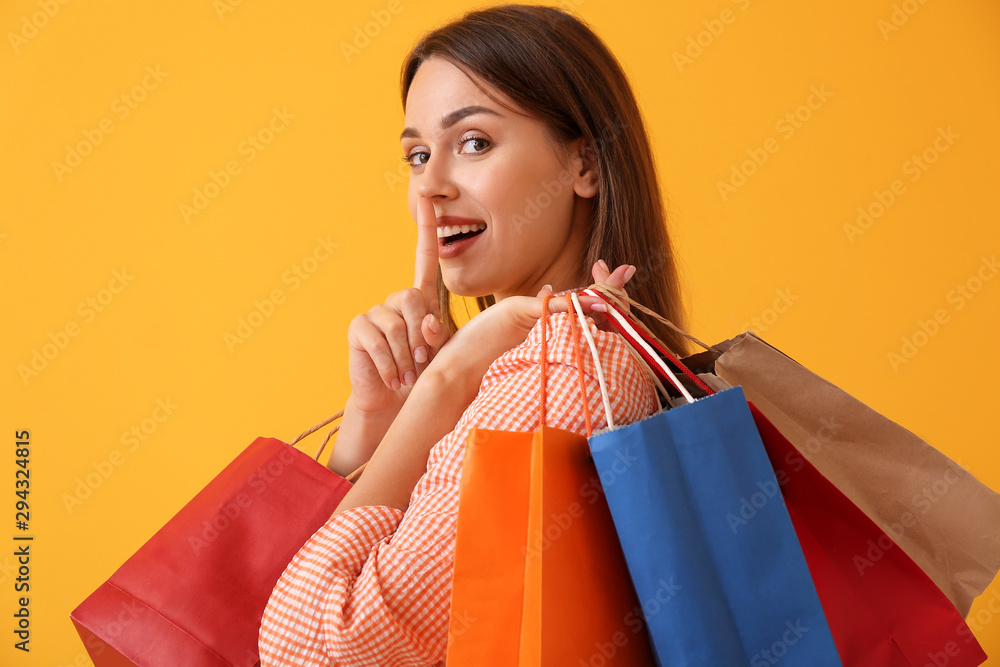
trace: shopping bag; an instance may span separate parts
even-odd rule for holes
[[[778,479],[843,662],[853,667],[922,667],[935,664],[953,667],[976,667],[988,658],[959,612],[922,569],[866,515],[815,468],[751,402],[750,408]]]
[[[257,641],[262,615],[274,585],[289,562],[307,539],[327,521],[352,484],[309,456],[278,439],[258,437],[70,614],[71,618],[95,667],[252,667],[259,664]],[[341,413],[303,434],[303,436],[339,417]]]
[[[638,596],[656,601],[643,610],[659,665],[753,665],[781,663],[790,667],[837,665],[841,662],[776,479],[741,388],[731,388],[655,414],[631,425],[615,427],[605,385],[599,382],[610,428],[590,436],[590,447]],[[748,504],[754,509],[753,520],[739,526],[733,519]],[[593,353],[596,373],[601,377],[599,358]],[[589,346],[595,352],[589,332],[584,328]],[[690,394],[678,383],[677,388],[690,400]],[[669,596],[658,594],[668,588]]]
[[[841,664],[803,555],[742,391],[737,387],[658,414],[640,422],[592,436],[590,446],[639,598],[656,597],[658,589],[669,588],[671,596],[646,612],[645,617],[660,666],[764,664],[779,657],[784,665],[820,666]],[[748,526],[736,531],[729,516],[761,493],[768,499]]]
[[[917,666],[928,664],[979,665],[987,658],[975,638],[954,606],[920,567],[893,542],[891,538],[815,468],[751,401],[748,405],[772,464],[843,663],[852,667]],[[718,350],[686,358],[682,364],[666,350],[663,356],[692,381],[706,381],[698,387],[709,393],[728,388],[729,384],[712,373]],[[759,505],[768,501],[758,493],[731,518],[737,528],[753,521]],[[636,333],[623,312],[617,311],[628,340],[641,339],[659,352],[663,347],[649,332]],[[690,359],[697,361],[687,368]]]
[[[714,362],[717,375],[731,384],[741,384],[747,396],[813,465],[871,518],[931,577],[964,617],[968,614],[974,598],[987,588],[1000,569],[1000,496],[976,479],[972,474],[906,429],[899,426],[748,332],[715,347],[724,349]]]
[[[546,331],[543,314],[540,417],[541,428],[529,434],[472,428],[468,438],[462,464],[450,612],[451,624],[446,660],[448,667],[527,667],[616,665],[626,667],[650,667],[655,664],[642,620],[642,611],[630,583],[626,566],[584,436],[545,425]]]

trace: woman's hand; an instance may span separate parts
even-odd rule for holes
[[[595,283],[604,283],[622,291],[627,295],[627,291],[624,290],[624,284],[634,276],[636,268],[630,265],[619,266],[612,274],[604,260],[600,260],[591,268]],[[592,315],[597,327],[604,331],[616,331],[608,322],[604,314],[606,308],[599,310]],[[625,307],[626,311],[630,310],[626,302]]]
[[[334,449],[326,465],[344,477],[369,459],[399,413],[417,379],[451,335],[441,324],[436,285],[438,269],[438,249],[437,228],[433,205],[427,198],[419,198],[417,206],[418,237],[416,255],[414,287],[393,293],[381,304],[352,320],[348,330],[349,354],[349,374],[352,391],[345,404],[344,414]]]
[[[535,297],[513,296],[506,298],[477,315],[459,329],[438,356],[435,367],[454,376],[459,375],[466,377],[469,382],[467,390],[477,391],[482,378],[494,360],[507,351],[523,342],[542,314],[543,297],[552,294],[551,286],[546,285]],[[614,272],[609,272],[606,265],[601,262],[594,265],[593,272],[596,282],[603,282],[622,290],[626,282],[634,275],[635,269],[628,265],[619,266]],[[606,310],[606,305],[601,298],[580,294],[579,299],[585,313],[594,315],[596,322]],[[549,312],[565,312],[573,309],[567,298],[560,297],[549,300]]]
[[[351,400],[355,408],[364,413],[391,417],[398,412],[418,377],[451,335],[441,325],[437,290],[438,252],[437,227],[433,205],[429,199],[420,197],[417,204],[418,235],[416,253],[414,286],[389,295],[385,301],[353,319],[348,330],[349,356],[349,375],[352,389]]]

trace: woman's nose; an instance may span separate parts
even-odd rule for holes
[[[451,173],[451,169],[446,159],[436,159],[432,157],[425,164],[421,172],[418,176],[417,194],[420,196],[429,197],[443,196],[449,198],[454,198],[459,193]]]

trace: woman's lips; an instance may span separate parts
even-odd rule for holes
[[[439,258],[444,259],[454,258],[468,250],[486,231],[486,224],[480,220],[455,216],[443,216],[437,219],[439,229],[456,227],[468,229],[470,231],[446,237],[439,236]]]
[[[438,227],[470,225],[475,224],[485,224],[484,220],[455,216],[441,216],[436,219]]]

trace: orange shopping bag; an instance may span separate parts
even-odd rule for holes
[[[547,301],[543,311],[540,415],[542,427],[533,434],[472,429],[466,444],[460,490],[447,663],[448,667],[538,667],[545,665],[652,667],[655,663],[645,629],[641,608],[636,598],[601,485],[584,436],[545,425],[546,333]],[[581,370],[581,393],[585,387]]]

